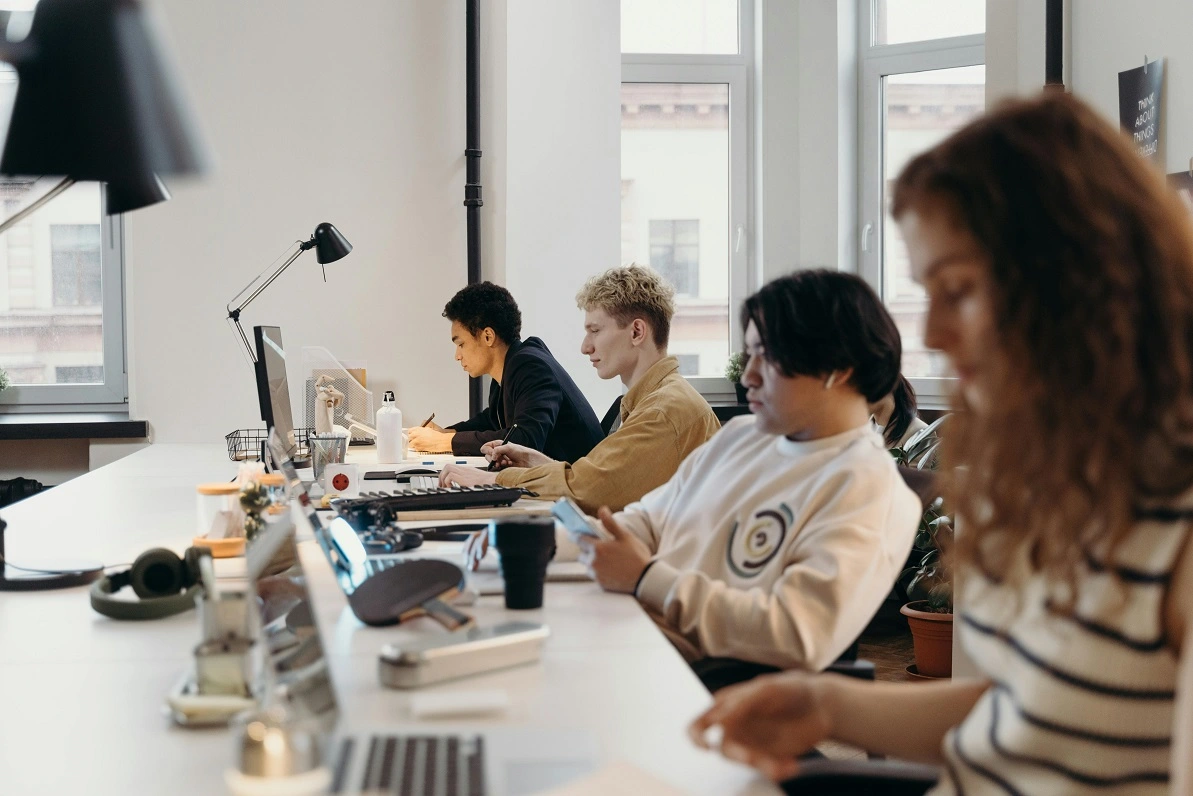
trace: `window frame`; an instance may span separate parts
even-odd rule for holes
[[[739,45],[737,54],[688,54],[622,53],[621,83],[668,83],[727,84],[729,88],[729,153],[730,173],[728,241],[729,247],[729,352],[739,351],[744,346],[743,333],[735,321],[747,296],[760,286],[751,266],[754,212],[753,195],[755,161],[754,144],[755,91],[753,78],[755,59],[755,0],[738,0],[738,27]],[[687,377],[690,384],[708,400],[737,401],[734,386],[723,376],[713,377]]]
[[[858,274],[886,301],[883,263],[885,212],[882,202],[883,197],[884,165],[882,159],[886,131],[883,118],[884,80],[888,76],[985,64],[985,33],[886,45],[876,44],[877,0],[859,0],[859,134],[858,155],[859,181],[858,202],[859,220],[857,248]],[[952,377],[909,377],[923,408],[943,408],[957,380]]]
[[[101,183],[99,224],[101,229],[101,305],[104,382],[96,384],[67,384],[13,385],[0,393],[0,413],[80,412],[127,412],[128,405],[124,294],[124,220],[122,214],[111,216],[107,214],[105,186]]]

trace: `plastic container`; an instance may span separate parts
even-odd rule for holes
[[[285,477],[280,473],[275,472],[263,474],[256,479],[267,489],[271,503],[266,509],[266,513],[271,515],[282,514],[289,510],[289,496]]]
[[[239,485],[233,482],[218,482],[197,485],[197,532],[191,544],[209,548],[213,556],[219,558],[240,556],[244,554],[244,515],[239,504]]]
[[[405,446],[403,440],[403,428],[401,411],[395,405],[393,391],[385,391],[383,399],[383,404],[376,414],[377,442],[377,457],[379,463],[389,464],[402,462],[405,458]]]
[[[239,486],[233,482],[202,483],[197,486],[197,519],[196,536],[214,539],[218,539],[243,535],[243,516],[239,504]]]

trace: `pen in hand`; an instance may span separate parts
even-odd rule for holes
[[[513,431],[517,428],[517,424],[515,423],[508,430],[501,444],[501,445],[505,445],[508,441]],[[496,453],[495,458],[491,460],[487,468],[487,471],[495,471],[497,463]]]
[[[421,427],[428,427],[433,420],[436,414],[437,413],[433,412],[421,425]]]

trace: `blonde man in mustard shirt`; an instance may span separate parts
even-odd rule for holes
[[[487,443],[481,451],[503,469],[489,473],[470,467],[449,465],[441,472],[440,485],[497,483],[501,485],[525,487],[547,498],[570,497],[586,512],[594,515],[602,505],[618,511],[669,480],[686,456],[717,433],[720,425],[707,402],[678,372],[678,360],[666,352],[674,308],[673,291],[654,270],[634,265],[609,270],[589,280],[577,294],[577,305],[585,311],[585,335],[581,349],[603,379],[619,377],[627,389],[620,406],[619,425],[587,455],[570,464],[554,460],[540,452],[515,444]]]

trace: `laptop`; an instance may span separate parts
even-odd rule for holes
[[[258,601],[268,656],[267,667],[274,694],[282,698],[298,720],[311,720],[324,731],[324,760],[332,775],[331,794],[354,794],[381,792],[413,795],[491,794],[495,796],[517,796],[560,786],[594,770],[598,748],[590,732],[557,728],[511,727],[472,728],[455,724],[451,733],[429,724],[366,726],[355,722],[340,709],[299,556],[294,566],[283,575],[258,580],[254,585],[265,598]],[[272,523],[252,545],[266,553],[285,543],[293,545],[293,529],[289,523]],[[334,546],[303,490],[296,486],[299,503],[308,514],[326,557]],[[275,449],[276,435],[271,434],[270,449],[275,461],[291,483],[298,481],[292,463]],[[285,577],[284,589],[269,581]]]

